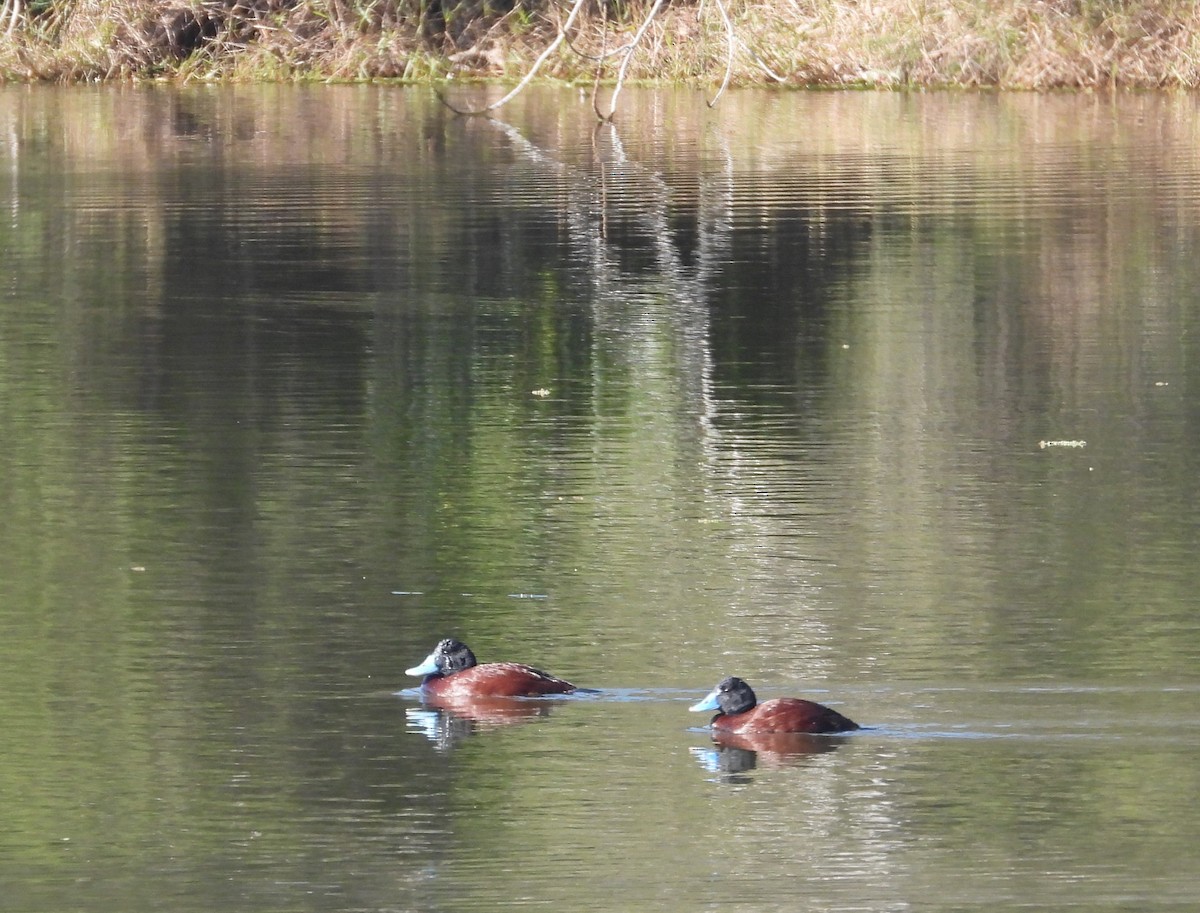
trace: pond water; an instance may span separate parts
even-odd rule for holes
[[[708,110],[700,93],[628,92],[613,126],[599,126],[578,90],[528,91],[494,120],[458,118],[420,89],[329,87],[0,89],[0,796],[0,911],[494,911],[499,909],[733,911],[1183,910],[1200,908],[1200,561],[1200,98],[1181,95],[1087,96],[740,92]],[[405,674],[445,635],[464,638],[481,658],[529,661],[596,693],[456,712],[424,707]],[[867,727],[843,737],[741,747],[716,745],[689,706],[727,674],[747,678],[762,698],[800,694],[832,705]]]

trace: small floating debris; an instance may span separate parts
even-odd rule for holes
[[[1155,384],[1156,387],[1164,387],[1169,386],[1169,381],[1156,381]]]
[[[548,594],[525,593],[510,593],[508,598],[521,599],[548,599]]]
[[[1070,448],[1082,448],[1087,446],[1087,442],[1083,440],[1043,440],[1039,442],[1039,447],[1043,449],[1055,447]]]
[[[547,397],[552,393],[549,389],[542,387],[535,389],[531,391],[531,395],[538,397]]]
[[[395,590],[391,591],[391,595],[402,596],[421,596],[425,594],[421,591],[413,591]]]

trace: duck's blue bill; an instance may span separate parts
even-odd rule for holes
[[[437,664],[437,652],[433,651],[421,664],[405,670],[405,674],[412,676],[421,676],[433,674],[438,671]]]

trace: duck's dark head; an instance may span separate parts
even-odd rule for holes
[[[718,710],[718,716],[739,714],[753,709],[757,702],[756,695],[746,682],[736,677],[729,677],[720,682],[704,699],[688,708],[694,712]]]
[[[405,670],[405,674],[417,676],[448,675],[477,665],[477,659],[467,645],[455,639],[449,638],[441,640],[421,664]]]

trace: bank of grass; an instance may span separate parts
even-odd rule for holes
[[[1190,0],[726,0],[673,0],[660,8],[630,59],[630,80],[715,85],[729,76],[734,85],[1055,88],[1195,88],[1200,85],[1200,3]],[[551,41],[574,0],[139,0],[44,0],[23,3],[24,18],[4,34],[0,16],[0,78],[10,81],[191,80],[430,80],[449,75],[519,80]],[[546,62],[539,75],[553,80],[592,81],[601,54],[628,43],[651,9],[651,0],[590,0],[571,36]],[[616,78],[616,57],[599,67],[602,79]],[[732,25],[733,55],[730,48],[723,9]]]

